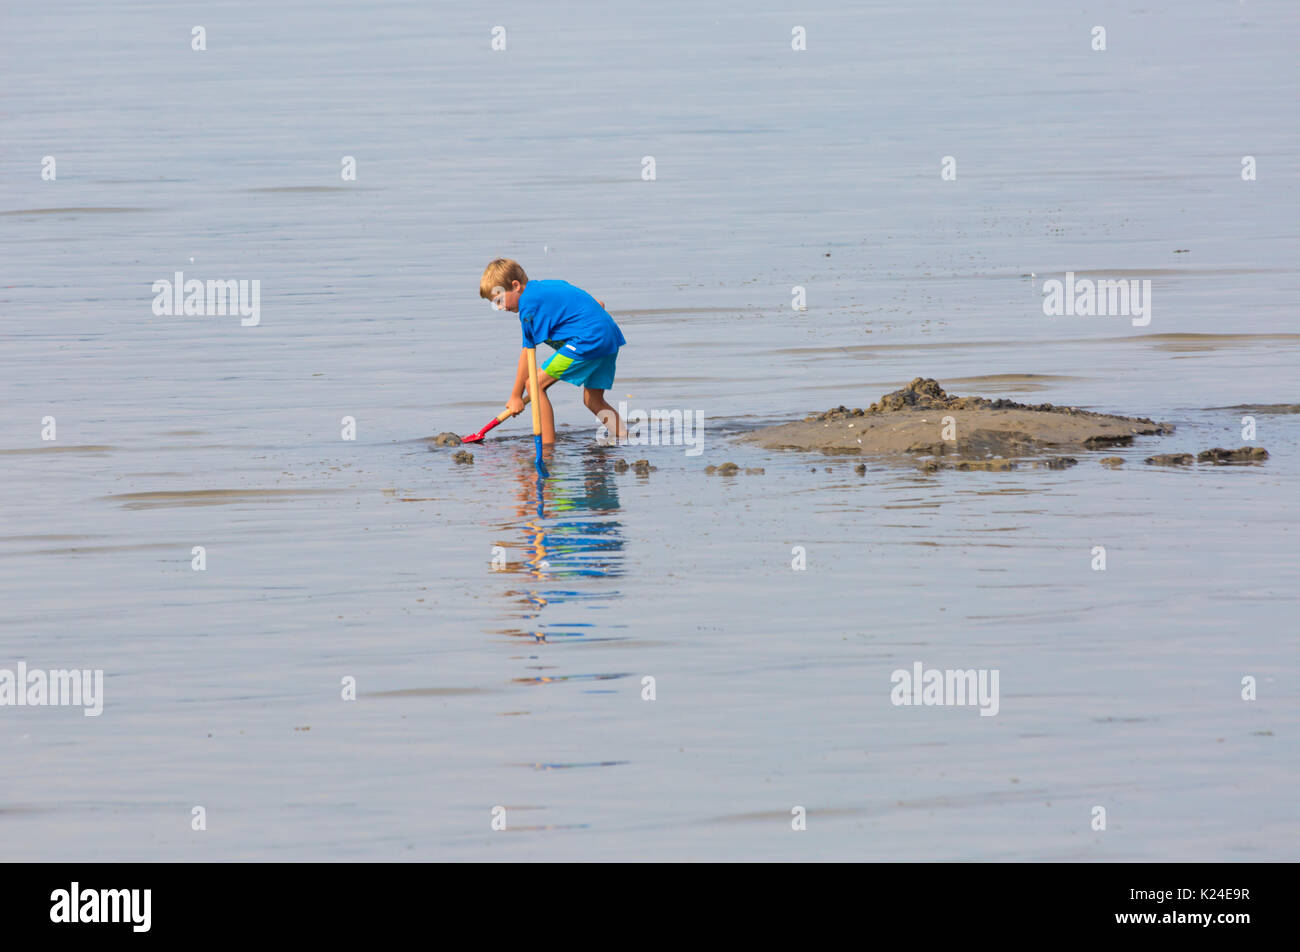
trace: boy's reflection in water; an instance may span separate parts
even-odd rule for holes
[[[515,475],[518,489],[517,521],[501,528],[522,534],[499,543],[508,550],[504,571],[528,575],[537,581],[527,590],[510,590],[506,594],[519,600],[527,629],[509,629],[506,633],[541,643],[578,638],[588,639],[585,632],[594,626],[590,623],[566,624],[555,618],[550,625],[539,622],[542,609],[553,604],[576,601],[607,600],[621,594],[604,586],[550,587],[543,583],[571,580],[617,578],[623,574],[623,540],[616,479],[612,469],[613,459],[605,447],[589,446],[582,451],[580,459],[549,459],[550,479],[538,479],[531,457],[521,456]],[[511,558],[522,548],[523,559]]]

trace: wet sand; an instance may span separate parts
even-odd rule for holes
[[[1175,430],[1172,423],[1159,423],[1145,417],[1125,417],[1048,404],[1032,406],[1008,400],[948,395],[935,380],[917,377],[901,389],[885,395],[866,408],[837,407],[798,422],[763,428],[739,438],[770,449],[812,450],[836,454],[905,454],[978,460],[993,456],[1006,458],[1025,457],[1049,451],[1082,450],[1131,445],[1135,437],[1167,435]]]

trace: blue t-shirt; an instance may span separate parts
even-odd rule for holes
[[[534,280],[527,283],[520,295],[518,309],[522,330],[522,346],[527,349],[545,341],[565,355],[577,359],[598,358],[616,353],[626,342],[615,321],[590,294],[562,280]]]

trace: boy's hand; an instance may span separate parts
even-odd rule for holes
[[[511,416],[517,415],[523,411],[525,404],[522,398],[511,395],[506,404],[506,409],[510,412]]]

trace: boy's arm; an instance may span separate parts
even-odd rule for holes
[[[521,349],[516,376],[510,396],[506,403],[506,408],[515,413],[521,412],[524,406],[523,396],[528,377],[527,350]]]

